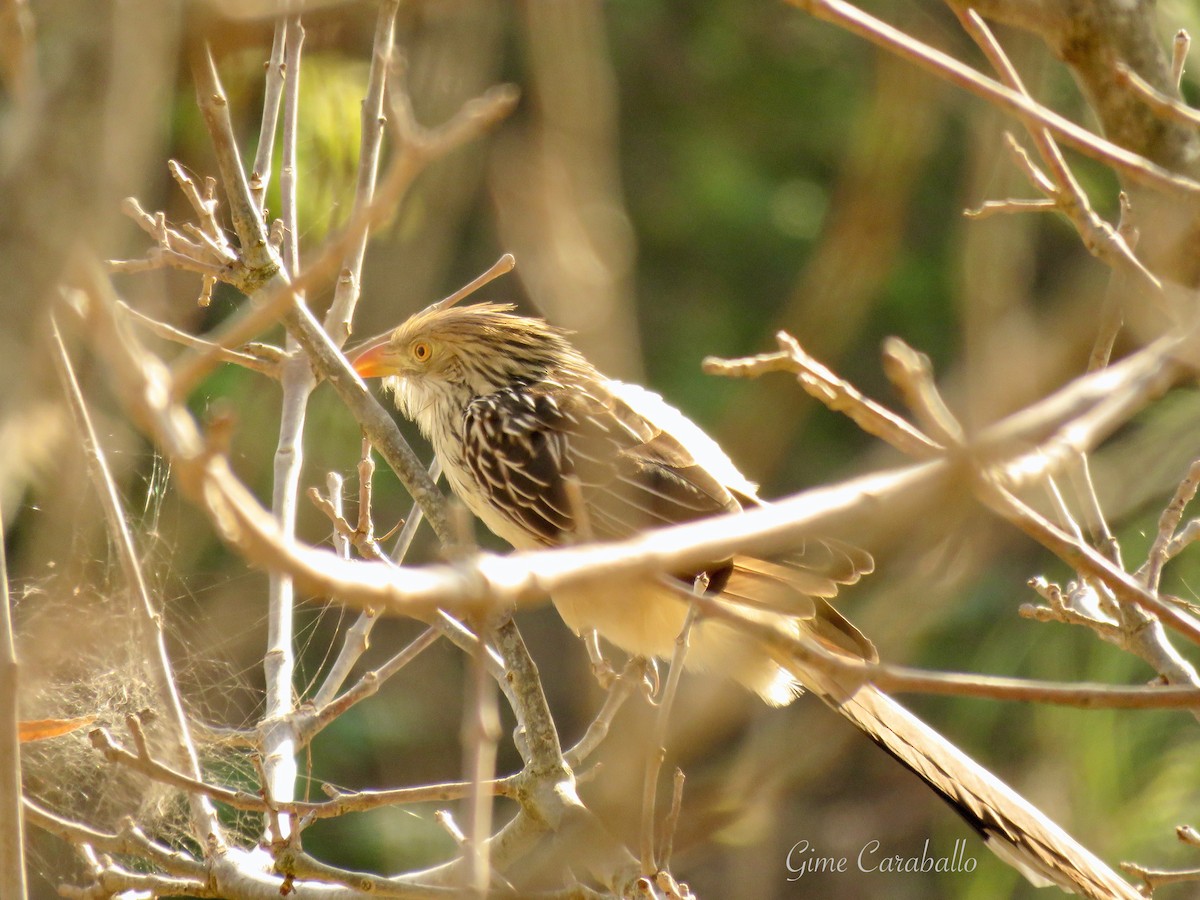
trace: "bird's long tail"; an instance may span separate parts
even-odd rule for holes
[[[992,851],[1038,886],[1058,886],[1062,890],[1098,900],[1137,900],[1141,895],[1118,874],[1027,801],[1021,795],[887,695],[867,685],[841,703],[821,691],[826,702],[930,786],[977,831]]]
[[[1056,885],[1064,890],[1099,900],[1140,897],[1131,885],[996,776],[963,752],[947,739],[874,686],[844,685],[833,675],[811,671],[795,662],[785,666],[786,674],[817,695],[928,784],[980,834],[989,848],[1038,886]],[[871,662],[878,658],[873,644],[827,602],[842,584],[852,583],[871,568],[870,557],[850,546],[825,540],[805,542],[804,551],[783,564],[737,556],[722,597],[753,613],[790,610],[797,616],[796,627],[825,651]],[[771,702],[786,702],[767,689],[782,680],[760,665],[758,669],[744,667],[736,676]]]

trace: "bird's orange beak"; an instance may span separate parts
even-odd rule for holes
[[[384,339],[366,348],[355,355],[351,362],[356,373],[363,378],[383,377],[394,373],[394,369],[387,360],[387,352],[389,341]]]

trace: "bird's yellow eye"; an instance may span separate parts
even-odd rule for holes
[[[424,341],[416,341],[411,348],[411,352],[414,359],[418,362],[426,362],[432,357],[432,348],[430,344]]]

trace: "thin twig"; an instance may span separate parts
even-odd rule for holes
[[[168,160],[168,170],[188,200],[201,224],[200,229],[190,225],[184,225],[185,230],[189,230],[215,255],[224,262],[231,263],[236,261],[236,257],[226,240],[224,233],[215,215],[216,201],[211,195],[211,190],[202,191],[195,181],[176,160]]]
[[[1116,567],[1092,548],[1066,534],[1003,488],[991,481],[979,480],[978,495],[984,504],[1042,544],[1086,577],[1098,579],[1109,587],[1119,602],[1132,604],[1158,618],[1194,643],[1200,643],[1200,621],[1165,602],[1138,580]],[[1188,674],[1187,683],[1195,685],[1200,682],[1190,665],[1184,664]]]
[[[296,756],[301,745],[294,717],[295,636],[294,631],[295,584],[286,571],[274,570],[269,573],[266,651],[264,655],[265,705],[262,723],[263,741],[264,790],[277,804],[294,800],[298,768]],[[317,380],[293,339],[288,338],[288,357],[280,368],[282,393],[279,432],[273,462],[272,516],[277,520],[281,535],[294,538],[304,451],[303,442],[308,400]],[[285,80],[283,96],[284,118],[281,172],[282,216],[285,229],[283,261],[285,277],[299,272],[298,217],[295,175],[297,126],[299,115],[299,83],[304,32],[298,16],[288,17],[285,27]],[[276,841],[288,838],[290,832],[272,832],[268,836]],[[229,192],[229,174],[222,168]]]
[[[21,898],[26,896],[20,750],[18,732],[18,692],[20,671],[13,636],[6,555],[0,539],[0,895]],[[5,534],[3,510],[0,510],[0,536]]]
[[[1194,128],[1200,128],[1200,111],[1189,106],[1177,98],[1164,94],[1144,79],[1126,64],[1119,61],[1116,65],[1116,85],[1126,87],[1156,114],[1168,120]]]
[[[1151,868],[1130,862],[1121,862],[1120,867],[1134,877],[1140,878],[1151,892],[1164,885],[1200,881],[1200,869],[1184,869],[1172,870]]]
[[[836,677],[846,691],[868,683],[887,693],[924,693],[974,697],[1014,702],[1034,702],[1088,709],[1200,709],[1200,685],[1190,683],[1185,686],[1144,685],[1131,687],[1089,683],[1053,682],[995,676],[931,671],[902,666],[869,662],[829,650],[808,636],[791,634],[751,616],[735,605],[710,596],[695,596],[692,600],[704,618],[722,622],[752,637],[780,664],[800,674],[817,672]]]
[[[1157,292],[1162,290],[1161,282],[1139,261],[1120,233],[1105,222],[1095,213],[1085,193],[1068,166],[1049,129],[1031,115],[1019,114],[1043,161],[1050,170],[1050,182],[1036,176],[1031,178],[1058,206],[1075,227],[1088,251],[1116,270],[1125,272],[1132,278]],[[1020,76],[986,23],[975,10],[953,8],[964,28],[983,51],[1007,87],[1033,102]]]
[[[605,739],[618,712],[643,680],[644,662],[632,657],[627,662],[623,671],[614,679],[603,704],[579,741],[564,754],[564,759],[572,769],[578,769]]]
[[[1082,682],[1048,682],[980,675],[922,671],[905,667],[868,667],[867,677],[878,689],[892,694],[913,693],[960,696],[1009,702],[1035,703],[1083,709],[1163,709],[1200,710],[1200,688],[1189,686],[1115,686]]]
[[[683,625],[675,640],[674,650],[661,702],[657,712],[649,749],[643,787],[640,857],[643,875],[652,875],[662,867],[661,862],[656,855],[655,836],[657,823],[655,811],[659,772],[666,755],[666,744],[669,722],[687,654],[692,630],[699,610],[694,604],[688,608]],[[707,586],[707,576],[697,577],[696,594],[703,594]]]
[[[486,838],[492,834],[493,794],[487,787],[494,779],[500,727],[499,711],[496,700],[496,686],[486,663],[487,648],[482,640],[470,658],[470,675],[466,693],[463,715],[464,772],[471,786],[466,802],[468,828],[464,850],[468,860],[468,884],[471,891],[481,898],[486,897],[491,880],[490,848]],[[475,628],[478,633],[485,633],[482,628]]]
[[[300,742],[309,744],[314,736],[354,705],[374,695],[387,680],[443,636],[444,630],[431,625],[409,644],[379,667],[363,674],[356,683],[340,695],[323,702],[318,698],[311,713],[303,716],[298,727]],[[350,634],[342,647],[352,646]],[[376,621],[374,616],[367,621]]]
[[[1190,35],[1186,30],[1180,29],[1175,35],[1172,42],[1172,81],[1177,91],[1181,90],[1182,77],[1184,73],[1186,60],[1190,46]]]
[[[252,197],[234,133],[226,95],[218,77],[210,48],[205,45],[195,51],[192,68],[197,94],[198,104],[207,126],[220,170],[234,229],[238,237],[242,262],[245,267],[245,284],[250,291],[257,285],[266,284],[278,271],[279,263],[273,256],[266,230]]]
[[[361,109],[361,129],[359,158],[353,212],[368,209],[374,197],[385,122],[383,113],[385,88],[394,53],[395,18],[399,7],[399,0],[387,0],[379,6],[366,93]],[[324,327],[336,346],[341,347],[350,335],[353,315],[359,296],[368,231],[363,230],[346,247],[333,299],[324,321]]]
[[[1028,585],[1048,602],[1050,606],[1039,606],[1024,603],[1018,610],[1020,616],[1042,622],[1058,622],[1086,627],[1094,632],[1102,639],[1127,650],[1124,630],[1117,623],[1115,617],[1108,615],[1100,608],[1097,595],[1090,582],[1082,581],[1069,583],[1065,592],[1061,586],[1038,576],[1029,580]]]
[[[152,649],[158,699],[169,716],[169,726],[173,732],[171,744],[178,749],[181,763],[193,777],[199,778],[201,769],[177,686],[161,623],[161,612],[156,608],[144,578],[138,553],[104,452],[97,437],[57,323],[52,319],[53,356],[82,441],[92,481],[105,513],[109,534],[115,545],[130,594],[142,645]],[[225,846],[223,832],[214,809],[203,797],[189,796],[194,834],[202,845],[220,849]]]
[[[1018,199],[988,200],[983,202],[979,207],[964,210],[963,215],[968,218],[976,220],[982,220],[1001,213],[1050,212],[1059,210],[1059,205],[1055,200],[1047,198],[1037,198],[1033,199]]]
[[[1029,584],[1051,603],[1049,607],[1022,606],[1020,614],[1042,621],[1058,621],[1088,627],[1103,639],[1141,658],[1170,683],[1198,685],[1196,673],[1191,665],[1171,644],[1162,623],[1151,613],[1131,603],[1119,603],[1111,585],[1079,569],[1079,581],[1069,584],[1065,593],[1057,586],[1039,578]],[[1102,552],[1114,571],[1124,572],[1119,546],[1107,527],[1092,485],[1085,454],[1079,454],[1079,465],[1069,469],[1089,514],[1100,523],[1092,529],[1099,532]],[[1077,547],[1085,547],[1084,538],[1055,489],[1052,494],[1060,510],[1060,517],[1073,531],[1072,539]],[[1171,508],[1187,502],[1176,498],[1164,514],[1166,532],[1172,532],[1180,517],[1170,514]],[[1163,545],[1170,545],[1170,534],[1159,533]],[[1144,565],[1136,577],[1144,580],[1146,569]],[[1179,490],[1186,492],[1187,479]],[[1150,558],[1154,560],[1156,551],[1152,549]]]
[[[1117,567],[1124,568],[1119,542],[1111,530],[1100,504],[1091,472],[1088,454],[1080,452],[1077,457],[1076,464],[1068,469],[1068,474],[1076,494],[1083,506],[1086,521],[1093,541],[1101,552]]]
[[[353,529],[335,510],[310,491],[310,496],[330,517],[335,527],[335,533],[354,544],[364,558],[382,560],[389,559],[374,541],[370,507],[370,476],[375,468],[365,441],[365,454],[359,465],[360,486],[359,525]],[[359,658],[367,649],[370,633],[378,619],[376,611],[367,608],[347,632],[338,656],[314,698],[314,705],[319,712],[329,705]],[[390,558],[397,562],[403,562],[422,517],[420,506],[414,503],[405,522],[405,526]],[[436,480],[440,472],[440,462],[435,459],[429,470],[431,480]],[[374,673],[381,680],[394,671],[389,663]],[[357,687],[360,693],[366,687]],[[344,694],[341,703],[348,699]]]
[[[301,64],[305,31],[299,15],[291,15],[285,21],[285,67],[283,93],[283,129],[281,145],[281,163],[279,179],[281,199],[281,216],[284,232],[282,259],[285,274],[293,279],[301,269],[299,234],[297,183],[298,175],[297,145],[300,113],[300,94]]]
[[[1175,534],[1187,506],[1194,498],[1200,485],[1200,460],[1196,460],[1190,466],[1186,476],[1182,479],[1160,517],[1156,536],[1147,556],[1147,561],[1139,570],[1137,574],[1149,590],[1157,592],[1161,578],[1162,569],[1168,559],[1167,550]]]
[[[356,621],[345,634],[338,654],[313,698],[314,705],[318,710],[330,703],[343,684],[356,663],[369,646],[369,636],[378,618],[376,612],[368,609],[362,611]],[[352,534],[343,533],[336,524],[345,521],[340,508],[340,494],[329,489],[330,506],[327,513],[335,525],[335,540],[340,540],[347,549],[342,558],[349,558],[349,548],[354,542],[354,534],[361,534],[365,540],[373,541],[373,527],[370,507],[371,479],[374,467],[367,444],[364,440],[364,452],[358,468],[359,480],[359,498],[358,525]],[[314,497],[311,488],[308,496]]]
[[[926,459],[940,455],[945,449],[901,417],[867,397],[806,353],[794,337],[782,331],[775,335],[781,351],[748,358],[725,360],[714,357],[706,358],[702,365],[704,371],[713,374],[742,377],[756,377],[766,372],[783,371],[794,373],[805,391],[834,411],[843,413],[868,433],[878,437],[908,455],[918,459]]]
[[[1123,269],[1114,269],[1109,279],[1102,304],[1099,324],[1088,362],[1087,372],[1094,371],[1108,365],[1118,336],[1124,324],[1124,310],[1129,301],[1129,297],[1132,287],[1128,273]],[[1126,192],[1120,191],[1118,197],[1120,212],[1117,230],[1129,248],[1137,248],[1139,233],[1135,223],[1130,200]]]
[[[330,508],[330,516],[336,520],[344,520],[344,505],[342,493],[344,481],[340,473],[331,471],[326,474],[326,498]],[[351,542],[349,536],[335,528],[331,539],[335,552],[343,559],[350,559]],[[310,497],[316,492],[316,488],[309,488]]]
[[[240,284],[233,268],[224,264],[209,262],[173,248],[160,246],[151,248],[144,259],[126,260],[108,260],[109,271],[120,273],[135,273],[151,271],[168,267],[196,273],[209,278]]]
[[[397,563],[402,563],[406,558],[419,527],[424,518],[424,513],[422,507],[414,502],[392,549],[390,553],[391,560]],[[435,456],[431,462],[427,471],[430,482],[436,484],[441,476],[442,468],[440,458]]]
[[[933,378],[931,362],[925,354],[917,352],[897,337],[889,337],[884,341],[882,353],[883,370],[927,434],[941,445],[950,448],[960,447],[967,441],[963,429],[940,395]]]
[[[1200,538],[1200,519],[1193,519],[1173,537],[1165,549],[1164,554],[1168,560],[1172,559],[1187,546]]]
[[[671,804],[663,825],[663,832],[660,844],[659,866],[662,871],[669,871],[673,848],[675,835],[682,808],[682,797],[686,776],[682,769],[677,767],[674,772]]]
[[[276,131],[286,68],[284,53],[286,30],[286,20],[281,16],[275,24],[271,53],[266,68],[262,117],[258,135],[259,142],[249,180],[251,195],[260,216],[264,214],[267,189],[270,182]]]
[[[204,339],[197,337],[144,314],[120,301],[117,305],[119,311],[160,337],[187,347],[209,349],[218,360],[233,363],[276,379],[279,377],[280,364],[283,358],[282,351],[270,345],[260,344],[253,345],[254,352],[229,350]]]

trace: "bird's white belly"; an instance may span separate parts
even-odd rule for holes
[[[675,639],[682,630],[686,616],[686,606],[659,588],[655,583],[644,581],[615,580],[576,588],[560,589],[551,597],[565,623],[577,634],[594,629],[612,644],[633,655],[669,658],[673,652]]]
[[[564,622],[578,634],[593,628],[607,641],[629,654],[651,658],[672,659],[687,616],[687,604],[652,577],[635,580],[613,580],[595,585],[556,591],[552,599]],[[740,682],[772,705],[785,705],[794,699],[798,691],[794,678],[769,657],[763,646],[719,621],[698,621],[691,630],[685,664],[690,669],[723,674]]]

